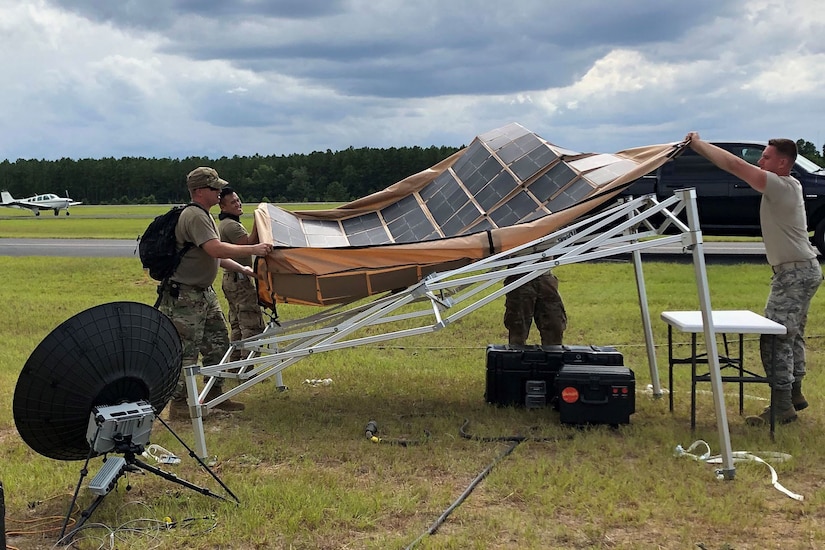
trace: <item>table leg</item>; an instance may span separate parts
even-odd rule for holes
[[[697,350],[696,346],[697,342],[697,337],[695,333],[691,333],[691,431],[695,430],[696,404],[696,380],[697,358],[696,354]]]
[[[668,389],[669,395],[669,409],[672,414],[674,409],[673,382],[673,371],[674,367],[673,354],[673,347],[672,326],[668,324],[668,347],[669,383]]]
[[[774,382],[769,378],[768,382],[771,389],[770,392],[770,436],[772,441],[774,440],[775,430],[775,418],[774,395]],[[776,366],[775,359],[775,353],[776,335],[772,335],[771,340],[771,363],[773,366],[773,379],[775,379],[775,370]]]
[[[744,397],[744,365],[743,346],[744,334],[740,333],[739,336],[739,375],[740,379],[739,384],[739,413],[741,417],[744,413],[744,409],[743,405]]]

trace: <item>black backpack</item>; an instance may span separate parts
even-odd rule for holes
[[[148,270],[150,276],[155,280],[164,281],[172,276],[185,253],[195,245],[188,241],[179,252],[176,248],[176,242],[175,229],[181,213],[184,209],[190,206],[199,206],[192,203],[176,206],[153,220],[140,238],[138,246],[139,255],[143,268]]]

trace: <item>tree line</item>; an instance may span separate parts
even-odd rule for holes
[[[71,198],[89,204],[174,204],[188,201],[189,197],[185,182],[186,174],[198,166],[211,166],[230,184],[246,203],[269,202],[347,202],[383,189],[404,178],[432,166],[461,148],[445,146],[424,148],[416,146],[386,149],[364,148],[274,156],[238,156],[215,159],[204,157],[189,157],[182,159],[133,157],[92,159],[26,160],[0,162],[0,189],[8,190],[16,199],[42,193],[68,193]]]
[[[801,139],[796,140],[798,153],[819,165],[825,167],[825,146],[824,144],[820,152],[812,142]]]
[[[296,202],[347,202],[376,192],[408,176],[430,167],[458,151],[461,147],[433,146],[425,148],[416,146],[396,148],[350,148],[339,151],[314,152],[309,154],[236,156],[211,159],[204,157],[189,157],[182,159],[133,157],[92,159],[26,160],[0,162],[0,188],[19,198],[49,192],[68,195],[87,204],[170,204],[187,202],[189,198],[185,183],[185,175],[197,166],[211,166],[237,190],[243,201],[248,203],[267,202],[277,203]],[[799,138],[797,144],[800,154],[825,167],[825,145],[820,152],[813,143]]]

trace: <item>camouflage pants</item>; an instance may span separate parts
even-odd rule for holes
[[[197,363],[200,354],[204,366],[214,365],[220,362],[229,346],[229,341],[225,318],[221,309],[217,296],[211,287],[203,291],[188,287],[181,287],[177,299],[171,296],[168,289],[164,290],[159,310],[170,318],[175,326],[181,339],[182,347],[182,366],[190,366]],[[185,378],[181,377],[172,399],[179,400],[186,399]],[[224,380],[216,377],[215,387],[221,388]]]
[[[264,329],[264,323],[260,307],[257,301],[257,292],[253,283],[248,277],[231,272],[225,270],[222,281],[222,290],[228,302],[229,308],[230,340],[236,341],[259,335]],[[234,350],[230,360],[237,360],[242,359],[242,350]]]
[[[505,300],[504,324],[509,333],[509,344],[525,345],[534,319],[540,333],[542,345],[558,345],[562,343],[563,334],[567,327],[567,317],[563,302],[558,290],[558,279],[549,272],[507,293]],[[504,280],[505,285],[515,280],[519,276],[510,276]]]
[[[770,292],[765,310],[766,317],[785,326],[787,330],[786,335],[762,335],[760,339],[760,350],[762,362],[767,376],[771,381],[771,386],[778,390],[789,390],[795,380],[801,380],[806,372],[804,333],[811,301],[823,279],[822,271],[819,265],[780,271],[772,276]]]

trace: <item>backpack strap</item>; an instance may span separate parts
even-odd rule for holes
[[[192,242],[187,241],[179,252],[179,258],[182,258],[189,250],[196,245]],[[209,211],[201,205],[195,202],[188,202],[184,207],[184,209],[194,205],[204,211],[207,215],[211,217]]]
[[[169,278],[165,278],[158,284],[156,290],[157,294],[157,298],[153,306],[155,309],[159,309],[159,306],[162,300],[163,292],[164,288],[169,284],[170,280]]]
[[[171,284],[171,279],[168,277],[161,281],[157,287],[157,292],[158,296],[153,307],[157,309],[161,302],[164,289]],[[178,262],[179,262],[187,252],[196,245],[192,242],[186,241],[180,251],[177,252]],[[209,211],[201,205],[195,202],[189,202],[184,207],[184,209],[192,206],[197,206],[209,215]]]

